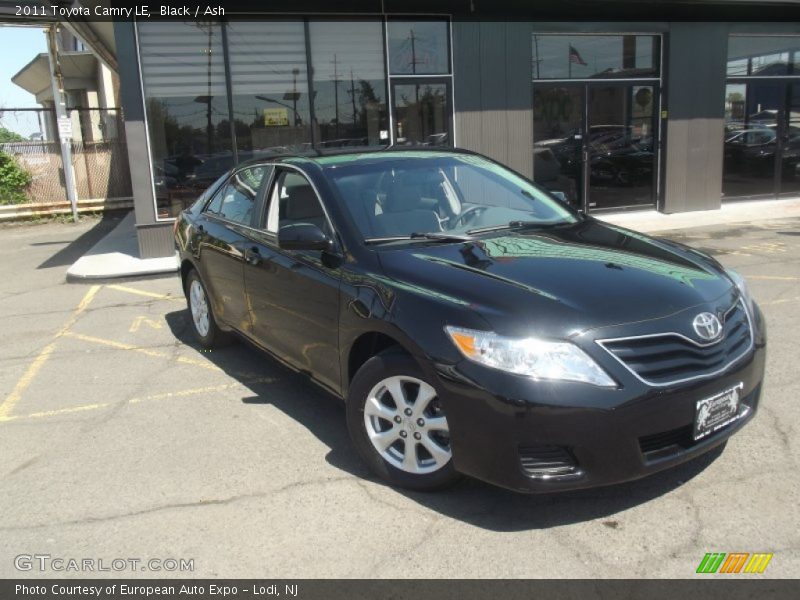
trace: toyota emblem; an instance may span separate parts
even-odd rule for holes
[[[716,339],[722,332],[722,325],[719,319],[713,314],[708,312],[704,312],[697,315],[693,321],[693,327],[698,336],[702,339],[710,341]]]

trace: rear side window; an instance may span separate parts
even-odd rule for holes
[[[206,203],[209,197],[218,191],[225,179],[226,181],[229,174],[225,173],[206,189],[194,202],[189,208],[188,211],[194,214],[199,214]]]
[[[233,222],[250,226],[259,191],[268,170],[267,166],[255,166],[239,170],[231,177],[229,181],[216,195],[208,206],[206,211]]]

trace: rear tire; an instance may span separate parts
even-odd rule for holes
[[[358,453],[374,473],[392,485],[419,491],[432,491],[451,486],[462,477],[453,468],[448,425],[436,391],[425,379],[423,372],[413,358],[406,354],[390,350],[369,359],[358,371],[351,382],[347,400],[347,420],[350,436]]]
[[[205,348],[209,349],[221,346],[229,340],[229,336],[218,327],[206,290],[196,270],[192,269],[188,274],[185,281],[185,292],[190,315],[192,330],[197,341]]]

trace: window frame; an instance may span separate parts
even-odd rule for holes
[[[583,83],[636,82],[640,81],[659,82],[660,86],[665,77],[665,46],[666,32],[659,30],[637,30],[627,31],[609,31],[585,32],[534,30],[531,34],[531,56],[533,60],[534,36],[553,36],[572,37],[576,36],[589,37],[608,37],[641,36],[656,37],[659,41],[659,50],[653,57],[656,62],[655,68],[656,74],[637,77],[619,77],[603,78],[599,77],[579,78],[540,78],[534,77],[533,68],[531,68],[531,75],[530,79],[534,85],[552,83]]]
[[[452,20],[451,15],[447,14],[437,15],[438,14],[422,15],[409,14],[407,15],[399,14],[401,15],[388,15],[385,20],[384,32],[386,48],[386,63],[385,68],[387,79],[394,77],[451,77],[454,75],[453,52],[453,45]],[[446,41],[446,53],[445,60],[447,68],[447,72],[423,73],[393,73],[391,69],[390,42],[390,23],[394,23],[403,22],[414,22],[441,23],[445,24],[446,28],[445,43]]]
[[[753,54],[747,57],[739,60],[746,60],[748,73],[744,74],[732,74],[728,73],[728,67],[731,61],[729,51],[726,51],[726,83],[738,83],[740,79],[742,83],[755,80],[779,80],[783,79],[792,80],[796,80],[800,78],[800,67],[795,67],[795,63],[791,62],[787,64],[788,73],[771,75],[755,75],[751,74]],[[740,31],[729,32],[727,39],[729,49],[731,38],[794,38],[798,40],[798,49],[790,51],[793,54],[800,54],[800,33],[795,32],[777,33],[764,33]]]
[[[275,246],[283,252],[297,253],[298,252],[279,247],[278,240],[278,232],[280,227],[274,232],[268,231],[268,220],[272,204],[274,193],[282,172],[290,170],[296,172],[308,182],[314,192],[322,210],[333,240],[337,246],[341,246],[340,236],[321,194],[317,186],[307,172],[298,166],[286,163],[270,163],[273,168],[268,187],[264,191],[262,204],[263,210],[259,211],[258,219],[253,228],[274,241]]]

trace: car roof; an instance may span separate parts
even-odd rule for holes
[[[268,162],[272,163],[303,164],[301,163],[316,164],[322,167],[357,162],[371,162],[389,159],[406,158],[423,158],[437,156],[478,155],[474,151],[458,148],[442,148],[406,147],[389,147],[334,150],[325,150],[317,149],[304,152],[267,155],[249,159],[236,165],[235,169]]]

